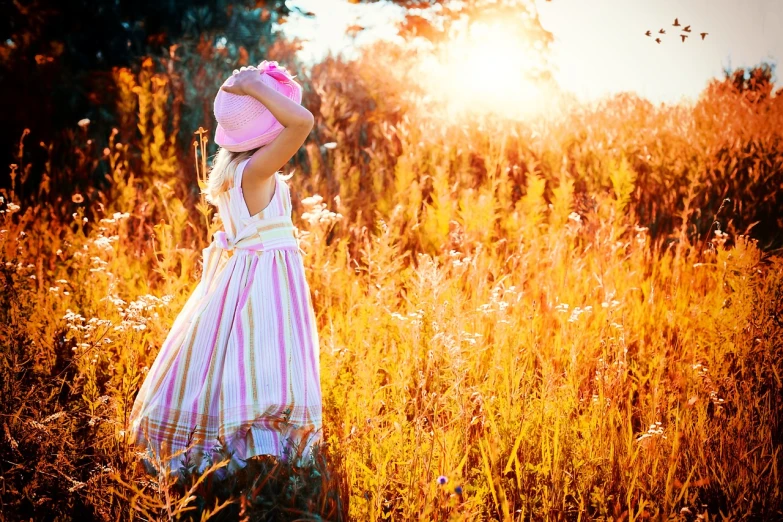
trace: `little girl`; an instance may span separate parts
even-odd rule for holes
[[[214,240],[203,252],[203,270],[201,280],[177,317],[141,387],[131,412],[129,430],[132,442],[154,452],[150,459],[158,458],[174,473],[182,471],[184,454],[173,459],[172,454],[189,446],[191,460],[202,473],[210,459],[217,460],[218,435],[223,438],[227,450],[234,453],[227,472],[244,467],[248,458],[258,455],[273,455],[286,462],[288,453],[297,454],[297,464],[312,456],[313,447],[321,442],[322,413],[318,338],[309,289],[291,218],[290,188],[277,172],[300,148],[313,126],[314,116],[301,105],[302,87],[276,62],[265,61],[257,67],[243,67],[224,82],[214,100],[214,112],[218,123],[215,140],[220,147],[209,173],[205,195],[217,208],[225,229],[217,232]],[[142,460],[151,472],[147,458]]]

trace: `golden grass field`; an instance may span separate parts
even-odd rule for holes
[[[178,312],[199,279],[201,253],[219,224],[198,193],[210,130],[196,132],[192,151],[175,150],[166,72],[115,70],[124,97],[116,109],[123,123],[104,152],[75,144],[74,155],[86,171],[101,162],[108,170],[106,185],[70,191],[52,184],[25,190],[64,195],[53,204],[23,204],[12,191],[4,191],[0,217],[2,388],[2,511],[9,520],[164,520],[177,517],[256,520],[771,520],[783,518],[781,490],[783,422],[783,261],[751,237],[756,230],[773,230],[783,184],[783,105],[779,96],[757,101],[714,82],[695,106],[655,106],[632,95],[620,95],[595,107],[577,106],[541,122],[512,123],[495,117],[446,126],[434,114],[416,110],[416,96],[391,98],[392,84],[376,79],[387,64],[377,57],[360,68],[329,60],[314,69],[304,102],[316,116],[316,129],[290,168],[295,214],[319,328],[325,443],[317,470],[262,469],[235,488],[233,500],[218,494],[207,476],[184,490],[145,475],[123,432],[134,396]],[[24,188],[24,165],[12,166],[16,192]]]

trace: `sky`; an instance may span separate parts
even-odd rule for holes
[[[559,84],[582,100],[592,100],[621,91],[633,91],[657,103],[695,100],[710,78],[721,78],[724,67],[754,66],[763,60],[778,64],[783,56],[783,0],[553,0],[549,2],[536,0],[542,25],[554,35],[553,60],[557,68],[555,76]],[[285,34],[305,39],[299,58],[307,62],[315,61],[329,52],[351,58],[363,44],[380,39],[395,40],[394,22],[402,18],[403,10],[383,1],[370,4],[351,4],[344,0],[288,0],[288,6],[296,5],[317,15],[311,19],[291,16],[283,28]],[[680,40],[681,28],[672,27],[675,16],[683,26],[690,24],[692,31],[684,43]],[[353,23],[367,27],[355,38],[345,35],[345,28]],[[780,85],[782,72],[776,69],[776,85]],[[661,27],[667,31],[665,35],[656,34]],[[653,33],[652,37],[643,36],[649,28]],[[702,42],[699,32],[709,33]],[[663,40],[659,45],[654,40],[658,35]]]

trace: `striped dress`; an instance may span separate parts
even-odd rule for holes
[[[216,205],[225,228],[215,234],[215,239],[203,252],[203,268],[201,280],[177,317],[143,383],[133,405],[128,430],[131,442],[147,451],[142,460],[150,471],[149,460],[156,457],[173,472],[181,470],[183,456],[170,457],[190,444],[191,466],[195,461],[202,472],[210,462],[204,456],[219,460],[214,450],[219,436],[234,455],[228,467],[229,472],[245,466],[244,459],[261,454],[275,455],[285,461],[288,455],[295,455],[300,466],[312,456],[313,446],[321,442],[322,405],[318,337],[309,289],[292,221],[290,191],[286,182],[275,173],[275,193],[266,209],[250,216],[241,188],[242,173],[248,160],[238,163],[230,189],[220,195]]]

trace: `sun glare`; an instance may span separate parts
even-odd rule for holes
[[[420,64],[422,77],[428,93],[444,102],[444,109],[450,115],[454,116],[468,112],[495,113],[511,118],[521,118],[540,112],[545,100],[549,98],[531,74],[537,62],[534,50],[510,21],[476,21],[458,36],[440,44],[439,50],[423,58]]]

